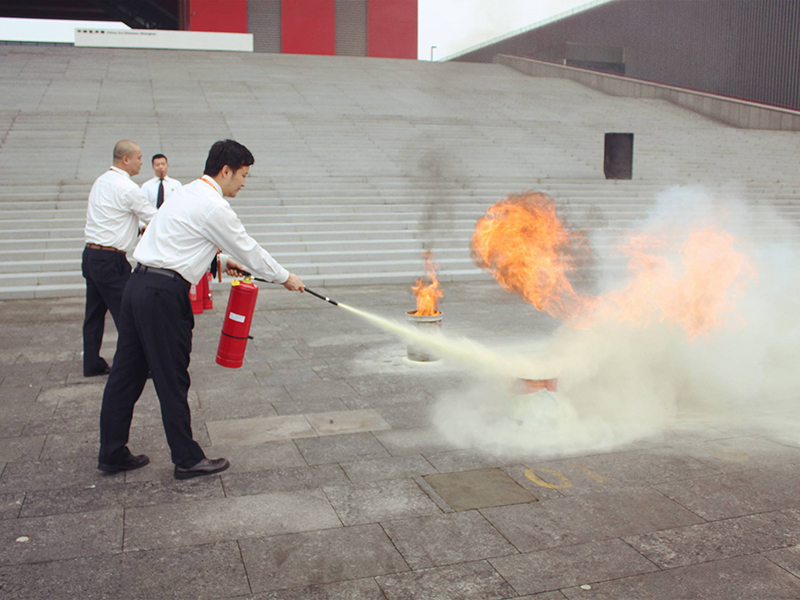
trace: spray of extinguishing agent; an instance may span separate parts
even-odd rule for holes
[[[520,386],[523,393],[530,393],[542,388],[555,391],[556,380],[530,380],[520,378],[519,365],[509,363],[508,359],[477,343],[466,339],[450,340],[438,332],[428,332],[363,311],[335,301],[306,287],[305,292],[356,315],[402,338],[424,346],[442,357],[470,367],[474,370],[507,377]],[[252,279],[269,283],[266,279],[252,278],[248,272],[244,280],[233,280],[216,359],[217,364],[231,368],[242,367],[247,341],[252,338],[249,334],[254,312],[258,290]]]

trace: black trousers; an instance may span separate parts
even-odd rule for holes
[[[130,278],[124,292],[118,325],[119,337],[112,367],[103,395],[100,422],[100,442],[99,463],[114,464],[125,458],[129,452],[127,446],[134,407],[145,385],[149,368],[160,404],[163,424],[174,464],[183,468],[193,467],[206,456],[192,436],[191,413],[188,403],[188,390],[190,386],[189,366],[194,320],[188,294],[189,284],[177,274],[171,277],[137,268]]]
[[[125,286],[131,274],[131,267],[123,253],[86,247],[82,259],[82,274],[86,281],[86,295],[85,318],[83,326],[83,365],[84,375],[90,375],[104,370],[108,364],[100,356],[106,312],[110,311],[118,330],[120,306]]]

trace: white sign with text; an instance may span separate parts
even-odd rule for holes
[[[133,29],[124,30],[75,28],[75,47],[139,48],[160,49],[195,50],[207,50],[253,52],[253,35],[249,33],[228,33],[145,29],[141,30]]]

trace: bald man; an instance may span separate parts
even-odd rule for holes
[[[123,290],[131,273],[131,266],[127,258],[138,242],[140,220],[147,225],[157,212],[140,188],[130,178],[139,173],[142,165],[142,151],[136,143],[128,140],[121,140],[115,145],[113,153],[113,165],[93,183],[89,196],[86,216],[85,237],[86,244],[82,260],[82,274],[86,281],[86,304],[83,331],[83,369],[85,377],[107,374],[110,370],[108,364],[100,355],[106,312],[110,311],[117,326]]]

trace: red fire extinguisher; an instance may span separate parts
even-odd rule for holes
[[[248,278],[242,280],[233,280],[229,299],[224,318],[216,359],[217,364],[230,368],[238,368],[242,366],[245,352],[250,330],[259,288]]]
[[[207,295],[205,290],[207,283],[207,281],[204,275],[197,284],[191,285],[189,291],[189,296],[193,315],[194,314],[199,314],[203,313],[204,307],[204,296]]]
[[[213,278],[210,271],[207,271],[204,277],[206,281],[206,292],[203,298],[203,306],[204,310],[213,309],[213,290],[212,286]]]

